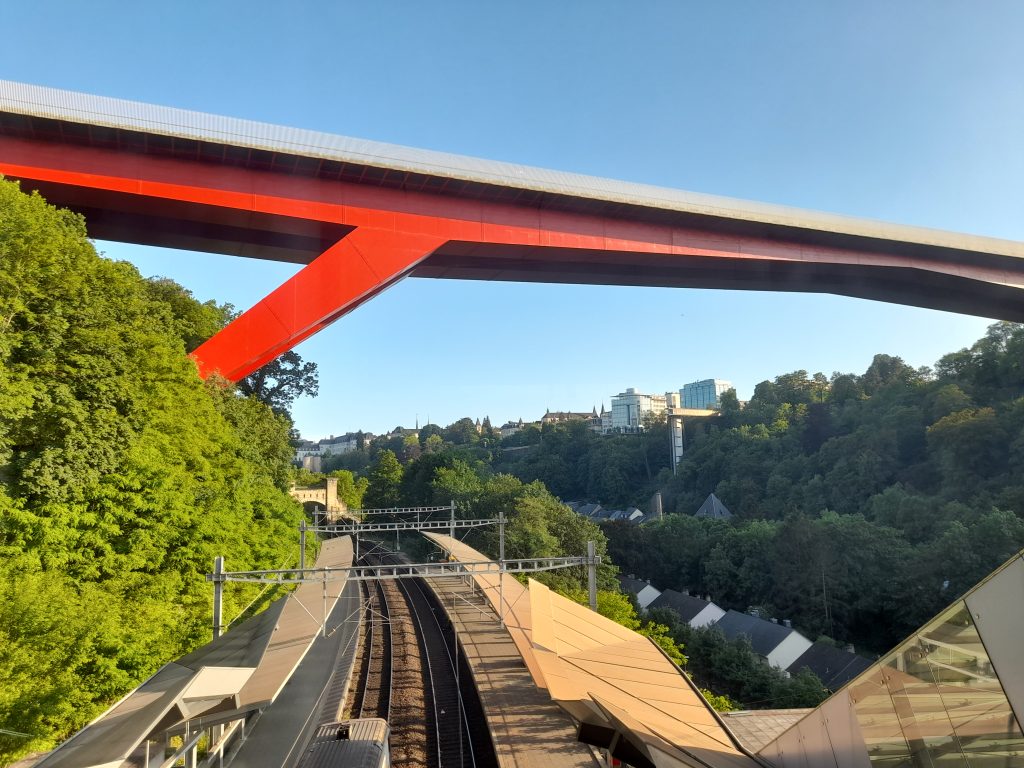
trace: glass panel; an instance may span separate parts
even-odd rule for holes
[[[910,765],[931,768],[942,766],[964,766],[964,758],[927,659],[929,650],[918,637],[899,647],[888,659],[882,673],[911,755]]]
[[[958,603],[928,624],[916,636],[893,651],[849,689],[855,713],[862,730],[872,766],[920,768],[1019,768],[1024,767],[1024,739],[965,604]]]
[[[1008,703],[969,612],[963,604],[957,604],[930,624],[917,636],[925,655],[920,663],[926,664],[939,691],[941,700],[966,761],[962,764],[977,768],[1024,765],[1024,737]]]
[[[879,665],[870,670],[848,690],[871,762],[873,766],[911,766],[909,749],[883,675],[893,658],[892,654]]]

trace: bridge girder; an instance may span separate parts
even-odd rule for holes
[[[610,202],[566,185],[545,193],[512,181],[503,185],[399,170],[341,164],[336,178],[325,178],[325,160],[276,149],[261,154],[249,147],[171,137],[163,133],[85,125],[92,118],[56,119],[10,114],[0,103],[0,174],[20,180],[25,189],[38,189],[50,202],[84,212],[96,238],[288,261],[306,266],[193,353],[203,377],[216,373],[235,382],[407,276],[443,278],[817,292],[844,295],[1024,322],[1024,246],[1018,243],[881,224],[752,204],[748,210],[662,204],[656,197]]]

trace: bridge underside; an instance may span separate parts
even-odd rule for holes
[[[84,213],[94,238],[283,261],[307,266],[193,353],[202,372],[238,380],[404,277],[812,292],[836,294],[1024,322],[1024,247],[1017,243],[868,222],[754,204],[747,208],[711,205],[705,197],[693,203],[557,187],[536,170],[532,182],[490,182],[428,168],[373,167],[373,159],[360,163],[208,140],[88,123],[87,119],[18,114],[0,100],[0,173],[45,196],[52,203]],[[618,183],[589,180],[596,187]],[[688,195],[667,189],[664,196]],[[500,166],[510,176],[519,169]]]

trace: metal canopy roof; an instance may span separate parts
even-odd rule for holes
[[[320,586],[312,583],[303,585],[262,612],[213,641],[167,665],[38,763],[37,768],[104,768],[122,765],[143,741],[179,727],[186,721],[202,716],[205,724],[230,721],[272,702],[305,656],[322,625],[314,618],[324,609]],[[351,538],[343,537],[324,541],[316,567],[348,566],[352,559]],[[337,593],[328,600],[328,612],[337,600]]]

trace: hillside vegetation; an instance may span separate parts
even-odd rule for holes
[[[690,589],[738,611],[757,606],[766,617],[788,618],[812,640],[821,634],[870,654],[884,652],[1024,546],[1024,326],[998,322],[973,346],[944,356],[932,369],[913,369],[897,357],[879,354],[864,373],[823,375],[797,371],[760,383],[745,409],[727,392],[720,417],[687,420],[687,452],[676,475],[670,474],[667,427],[656,421],[641,435],[600,436],[580,420],[529,428],[505,440],[485,423],[479,433],[468,417],[444,428],[428,424],[414,436],[385,436],[364,451],[330,459],[331,465],[365,473],[368,461],[387,448],[407,467],[396,495],[374,499],[384,505],[430,498],[424,491],[434,480],[424,467],[445,465],[445,478],[468,477],[449,468],[454,453],[479,476],[513,476],[525,485],[540,484],[560,499],[596,501],[610,508],[635,504],[649,512],[652,493],[662,491],[667,512],[664,522],[602,524],[610,556],[623,571],[650,579],[660,588]],[[736,515],[730,522],[694,519],[693,514],[713,491]],[[439,501],[459,496],[446,488]]]
[[[284,492],[290,476],[289,420],[217,383],[202,383],[186,352],[218,329],[228,316],[226,308],[199,303],[174,282],[144,280],[131,265],[103,259],[89,242],[83,221],[0,179],[0,728],[27,736],[0,735],[0,763],[69,735],[167,661],[210,639],[211,587],[203,580],[216,555],[224,555],[231,569],[279,567],[297,556],[295,529],[302,511]],[[254,593],[229,588],[226,613],[230,618]]]
[[[666,480],[665,494],[679,514],[643,527],[607,526],[611,552],[619,564],[664,586],[692,588],[731,608],[763,607],[767,615],[791,619],[812,638],[819,632],[881,653],[976,583],[1024,545],[1024,326],[998,322],[972,347],[943,357],[933,370],[913,370],[897,358],[879,354],[864,375],[836,375],[829,380],[800,371],[760,384],[745,410],[729,399],[720,418],[697,432],[676,477]],[[731,522],[696,520],[691,515],[712,491],[738,516]]]

